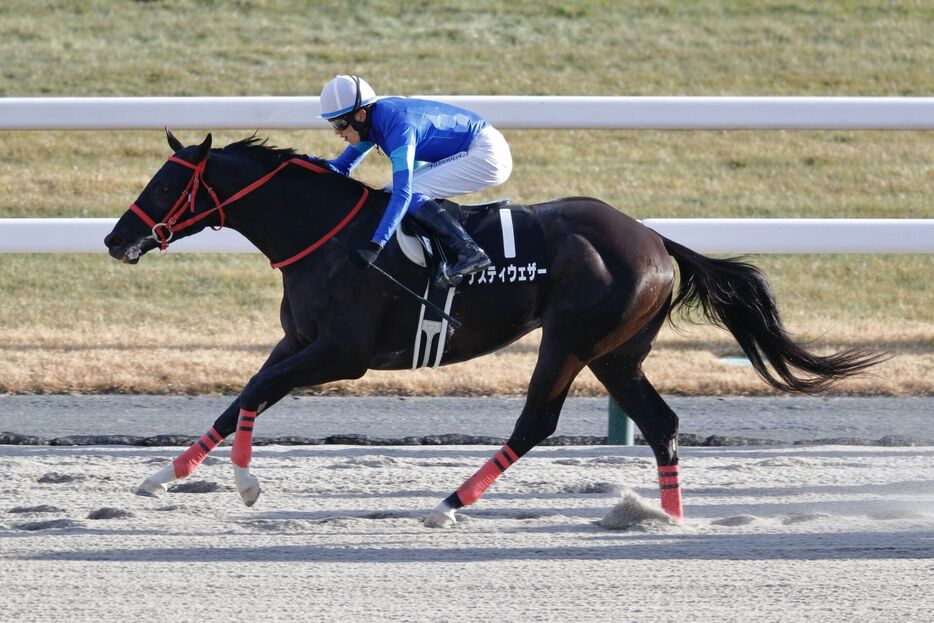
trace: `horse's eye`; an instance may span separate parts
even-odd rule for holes
[[[169,184],[165,182],[160,182],[155,185],[152,191],[154,200],[161,202],[167,201],[171,191],[171,188]]]
[[[165,208],[172,202],[172,189],[169,183],[165,182],[157,182],[153,187],[151,191],[151,200],[156,207]]]

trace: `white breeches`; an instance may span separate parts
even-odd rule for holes
[[[512,160],[510,148],[502,134],[491,126],[487,126],[471,143],[467,151],[461,152],[437,162],[424,164],[415,169],[412,181],[413,193],[418,193],[436,199],[446,198],[479,191],[502,183],[507,180],[512,170]],[[385,190],[391,190],[391,183]]]

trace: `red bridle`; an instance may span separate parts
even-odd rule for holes
[[[332,172],[301,158],[292,158],[280,164],[276,169],[242,189],[224,201],[220,201],[215,192],[204,179],[207,157],[196,165],[172,155],[168,160],[182,165],[193,170],[191,177],[177,200],[161,222],[157,223],[135,203],[129,205],[129,210],[135,213],[152,231],[153,239],[160,243],[160,249],[165,251],[176,232],[180,231],[206,218],[215,212],[219,213],[220,225],[212,228],[219,229],[223,227],[226,219],[224,208],[254,191],[269,181],[279,172],[291,163],[320,174]],[[362,195],[353,208],[334,228],[306,249],[283,261],[271,263],[273,268],[281,268],[302,259],[325,243],[347,225],[362,207],[368,195],[368,189],[364,186]],[[199,214],[195,214],[195,204],[197,193],[202,186],[207,190],[214,203],[214,207]],[[185,220],[178,221],[187,208],[194,216]]]

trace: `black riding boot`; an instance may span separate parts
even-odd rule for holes
[[[457,258],[450,267],[442,265],[436,280],[436,285],[458,286],[464,277],[488,267],[491,263],[490,258],[473,240],[457,220],[452,217],[437,201],[427,201],[412,215],[418,223],[437,236],[445,248],[457,253]]]

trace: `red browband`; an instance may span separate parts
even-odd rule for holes
[[[164,251],[176,232],[180,231],[202,220],[215,212],[219,212],[220,226],[213,229],[219,229],[223,227],[226,217],[223,209],[264,185],[289,164],[297,165],[320,174],[331,171],[301,158],[292,158],[280,164],[276,169],[237,192],[222,202],[203,178],[207,160],[206,158],[196,165],[172,155],[168,160],[182,165],[193,170],[192,176],[176,202],[161,222],[157,223],[135,203],[129,205],[129,210],[136,214],[151,230],[160,243],[160,248]],[[283,268],[303,258],[317,249],[344,228],[360,210],[367,199],[369,191],[365,186],[360,198],[350,212],[330,231],[306,249],[291,257],[281,261],[272,263],[272,268]],[[187,208],[194,215],[196,196],[201,186],[207,190],[216,206],[179,223],[179,219]]]

